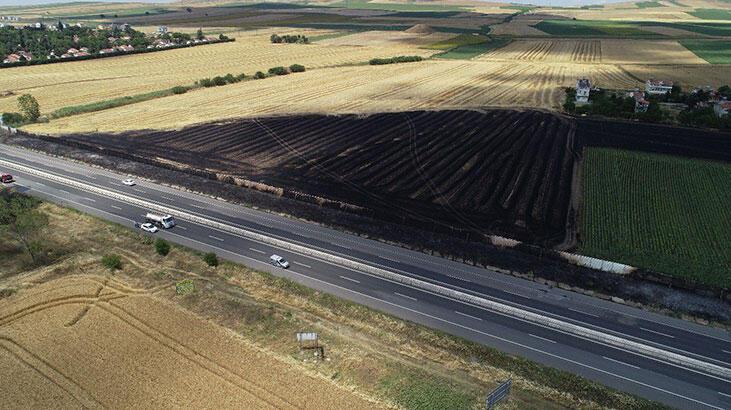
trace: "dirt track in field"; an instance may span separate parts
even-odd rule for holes
[[[71,276],[45,283],[19,295],[0,301],[0,392],[5,408],[85,407],[90,408],[278,408],[335,408],[370,409],[378,406],[291,363],[285,363],[269,353],[246,342],[232,333],[153,295],[161,289],[135,289],[116,279],[93,276]]]

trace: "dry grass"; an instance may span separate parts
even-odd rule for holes
[[[62,107],[78,105],[169,88],[178,85],[188,85],[202,78],[230,73],[234,74],[245,73],[250,75],[259,70],[265,71],[274,66],[287,66],[297,63],[311,69],[329,66],[365,62],[374,57],[388,57],[396,55],[414,55],[429,56],[436,51],[420,49],[415,45],[394,42],[380,46],[357,47],[313,44],[308,45],[290,44],[271,44],[269,38],[272,33],[305,33],[309,35],[323,34],[330,31],[298,29],[267,29],[254,32],[228,33],[237,38],[237,42],[86,61],[4,69],[0,78],[0,91],[12,91],[16,94],[29,93],[37,98],[44,112],[50,112]],[[0,97],[0,112],[17,110],[17,99],[13,97]]]
[[[548,34],[532,26],[541,22],[543,20],[539,19],[516,18],[507,23],[492,25],[490,34],[497,35],[528,36],[548,36]]]
[[[606,63],[619,64],[671,64],[675,65],[698,64],[709,64],[704,60],[700,58],[676,41],[632,40],[601,40],[601,45],[602,61]]]
[[[196,254],[176,247],[164,258],[157,255],[149,242],[142,241],[137,233],[46,203],[42,208],[50,217],[47,247],[63,250],[64,258],[47,266],[0,278],[0,285],[19,289],[15,295],[0,300],[0,394],[9,402],[35,407],[136,407],[341,408],[380,408],[399,400],[399,394],[382,388],[383,380],[404,379],[429,387],[438,386],[457,399],[471,398],[477,407],[484,392],[510,376],[515,384],[505,409],[601,408],[597,404],[539,384],[467,353],[459,340],[226,262],[217,268],[208,268]],[[291,335],[302,329],[320,332],[329,360],[323,362],[299,351]],[[122,270],[113,275],[99,264],[101,249],[119,254],[123,260]],[[187,296],[175,295],[174,283],[191,278],[198,290]],[[630,407],[634,399],[612,392],[619,401]]]
[[[210,89],[206,89],[99,112],[58,119],[48,124],[35,124],[26,128],[30,131],[48,133],[119,131],[140,128],[163,129],[176,128],[200,122],[239,117],[249,117],[295,113],[363,113],[389,111],[496,106],[557,108],[563,97],[563,87],[573,84],[578,76],[590,76],[596,82],[612,88],[636,87],[640,84],[613,65],[556,63],[526,63],[518,65],[510,62],[428,61],[386,66],[362,66],[327,69]],[[119,121],[120,118],[135,118],[134,122]]]
[[[451,38],[456,34],[442,33],[437,32],[429,34],[422,34],[397,31],[366,31],[335,38],[319,41],[317,44],[339,46],[376,46],[380,47],[395,46],[423,46],[431,44]]]

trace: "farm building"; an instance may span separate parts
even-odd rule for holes
[[[714,111],[718,117],[724,117],[728,115],[731,110],[731,101],[718,101],[714,106]]]
[[[668,81],[652,79],[648,79],[646,83],[646,89],[645,91],[649,94],[660,95],[669,93],[672,89],[673,85],[673,81]]]
[[[576,104],[584,104],[588,103],[590,92],[591,87],[589,79],[578,79],[576,87]]]

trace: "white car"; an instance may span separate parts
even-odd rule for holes
[[[272,255],[271,257],[270,255],[270,262],[272,265],[286,269],[289,267],[289,263],[285,259],[280,256],[276,255]]]
[[[128,178],[121,182],[125,185],[128,186],[132,186],[136,185],[136,181],[132,178]]]
[[[147,232],[154,233],[158,231],[159,230],[154,224],[150,223],[143,223],[145,224],[141,224],[140,227],[141,229]]]

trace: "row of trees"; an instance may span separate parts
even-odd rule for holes
[[[211,78],[205,78],[196,82],[196,84],[205,87],[210,87],[221,86],[229,84],[237,83],[246,79],[248,77],[243,73],[235,76],[230,73],[224,76],[218,76]],[[280,66],[270,68],[267,73],[258,70],[252,77],[254,79],[261,79],[273,76],[286,75],[292,73],[305,72],[306,70],[304,66],[299,64],[293,64],[288,67]]]
[[[276,44],[279,43],[289,43],[308,44],[309,40],[306,36],[302,35],[286,35],[280,36],[277,34],[272,34],[270,38],[271,42]]]
[[[570,113],[577,114],[582,114],[599,115],[609,117],[632,119],[638,119],[650,122],[657,122],[663,120],[663,113],[659,106],[657,97],[651,96],[648,98],[649,106],[646,112],[635,112],[635,98],[622,95],[604,90],[591,91],[589,98],[590,104],[578,106],[575,103],[575,89],[571,88],[566,88],[566,100],[563,106],[564,110]]]
[[[385,58],[374,58],[368,61],[370,65],[381,65],[398,63],[417,62],[424,60],[421,56],[395,56],[397,57]]]

